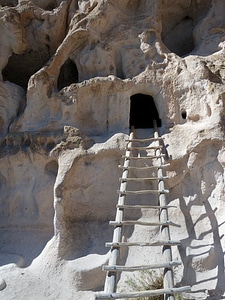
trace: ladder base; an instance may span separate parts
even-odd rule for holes
[[[131,299],[148,297],[159,295],[168,294],[173,294],[178,293],[189,292],[191,291],[191,287],[189,286],[184,286],[186,287],[172,288],[163,289],[144,291],[135,292],[123,293],[108,293],[110,294],[102,293],[96,293],[95,298],[96,300],[101,299],[114,299],[127,298]]]

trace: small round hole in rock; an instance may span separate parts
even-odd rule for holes
[[[187,117],[187,113],[184,109],[181,113],[182,119],[186,119]]]

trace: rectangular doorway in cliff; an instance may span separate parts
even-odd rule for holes
[[[154,100],[152,96],[138,93],[139,94],[135,94],[130,97],[131,102],[130,105],[130,129],[133,125],[136,129],[140,129],[153,128],[153,120],[155,119],[158,127],[161,127],[161,120],[158,113]]]

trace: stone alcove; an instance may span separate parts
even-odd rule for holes
[[[2,72],[3,77],[4,81],[8,81],[16,84],[20,86],[25,90],[27,90],[28,82],[31,76],[43,67],[51,57],[51,53],[49,45],[47,44],[38,50],[29,49],[24,53],[20,55],[14,54],[9,58],[8,63]]]
[[[171,29],[163,39],[164,44],[173,52],[182,57],[186,55],[191,52],[195,48],[193,36],[194,24],[193,19],[187,16],[186,16]]]
[[[133,126],[137,129],[142,128],[153,128],[153,120],[157,120],[157,126],[161,128],[161,120],[158,113],[154,100],[152,96],[139,93],[135,94],[130,97],[130,127]]]
[[[60,90],[65,87],[70,85],[73,83],[77,83],[78,81],[78,72],[76,64],[71,59],[67,59],[60,69],[60,74],[59,74],[57,86],[58,90]]]
[[[163,42],[170,51],[176,54],[181,57],[187,56],[188,55],[195,51],[198,47],[200,40],[196,39],[196,28],[201,22],[203,18],[207,15],[210,10],[212,3],[210,0],[200,0],[186,1],[174,0],[172,7],[170,1],[166,0],[161,3],[161,23],[162,25],[161,38]]]

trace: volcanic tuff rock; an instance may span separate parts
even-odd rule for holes
[[[101,265],[107,262],[108,254],[104,244],[112,239],[112,231],[107,222],[114,219],[120,173],[118,169],[129,131],[131,115],[131,97],[152,96],[162,125],[159,129],[166,152],[166,161],[170,163],[165,172],[169,176],[167,187],[170,191],[168,202],[179,207],[170,211],[170,218],[183,226],[172,230],[172,238],[181,240],[181,246],[174,250],[174,257],[182,260],[183,266],[176,269],[176,284],[192,285],[192,293],[184,296],[188,299],[222,299],[225,289],[224,266],[225,195],[224,184],[225,153],[224,142],[225,108],[225,63],[225,4],[223,0],[78,0],[38,0],[28,1],[0,0],[0,160],[1,164],[0,175],[1,238],[0,247],[0,297],[8,300],[13,299],[94,299],[93,291],[102,289],[105,274],[101,270]],[[126,264],[134,260],[137,264],[160,260],[160,251],[147,249],[142,256],[133,248],[124,257]],[[152,237],[157,238],[159,229],[144,230],[137,226],[129,232],[129,238],[147,240]],[[123,274],[119,282],[120,290],[127,289],[126,278]],[[153,134],[151,129],[137,130],[137,135]],[[142,210],[140,219],[157,217]],[[149,112],[150,118],[155,117]],[[139,118],[134,114],[132,118]]]

